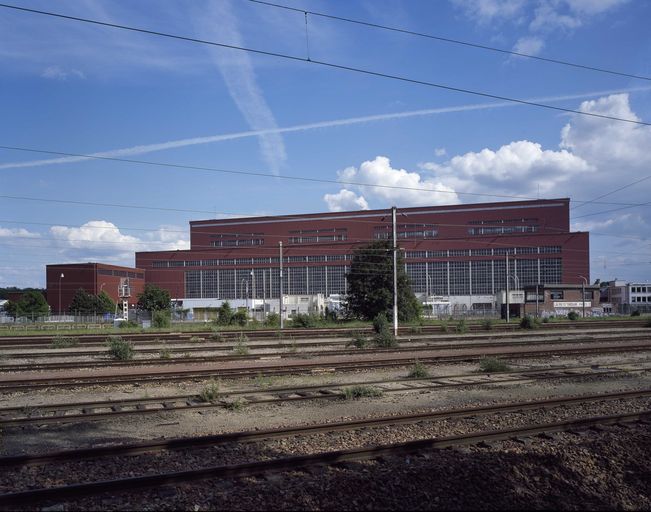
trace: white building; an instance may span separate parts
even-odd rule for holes
[[[633,311],[647,312],[651,312],[651,282],[628,282],[617,279],[608,283],[606,295],[607,301],[613,305],[614,312],[619,313],[628,314]]]

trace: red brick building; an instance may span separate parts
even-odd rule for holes
[[[97,295],[103,291],[107,293],[113,301],[119,302],[118,288],[123,281],[128,278],[131,292],[130,305],[135,305],[137,301],[137,295],[143,291],[145,282],[144,270],[136,268],[118,266],[88,262],[90,263],[46,265],[46,272],[47,301],[50,306],[52,315],[67,312],[73,298],[79,287],[91,294]]]
[[[355,249],[374,240],[391,239],[391,209],[363,211],[190,221],[191,248],[187,250],[136,253],[136,266],[146,270],[146,280],[169,290],[173,298],[203,298],[236,299],[245,297],[272,298],[279,296],[279,242],[283,243],[284,293],[294,295],[317,294],[345,294],[351,255]],[[404,251],[406,269],[415,292],[422,296],[471,296],[471,305],[506,288],[506,255],[509,260],[508,272],[520,287],[548,283],[581,283],[580,275],[589,279],[589,235],[585,232],[569,232],[569,199],[561,199],[404,208],[398,208],[397,233],[399,248]]]

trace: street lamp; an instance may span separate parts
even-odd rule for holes
[[[582,285],[582,317],[585,318],[585,287],[587,284],[587,280],[588,279],[583,276],[579,275],[578,277],[579,277],[583,280]]]
[[[62,280],[64,277],[64,273],[61,273],[59,279],[59,301],[58,299],[59,307],[59,316],[61,316],[62,309],[61,298],[61,284]]]

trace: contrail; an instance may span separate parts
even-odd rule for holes
[[[490,102],[484,103],[436,108],[357,117],[304,124],[286,127],[255,130],[177,140],[93,153],[89,156],[108,157],[117,157],[137,155],[184,147],[266,135],[296,132],[381,121],[439,114],[519,106],[510,102]],[[599,91],[568,95],[534,98],[526,100],[537,102],[556,102],[589,98],[607,95],[651,90],[649,86]],[[0,164],[0,169],[10,169],[70,163],[89,160],[89,157],[60,157],[56,158]]]

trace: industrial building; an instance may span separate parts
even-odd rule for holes
[[[554,283],[579,284],[589,279],[589,235],[585,232],[569,232],[569,198],[557,199],[459,205],[399,208],[397,218],[397,239],[414,292],[427,304],[449,304],[450,312],[495,309],[498,292],[507,288],[507,273],[511,289]],[[348,273],[354,250],[376,240],[390,240],[392,236],[391,209],[378,210],[190,221],[191,249],[136,253],[136,266],[145,270],[146,281],[167,289],[176,300],[191,299],[195,302],[221,300],[278,299],[280,291],[279,281],[280,245],[282,241],[284,295],[346,295]]]
[[[629,282],[617,279],[609,282],[602,283],[602,301],[608,309],[609,307],[612,313],[629,314],[634,311],[638,311],[641,313],[651,312],[651,283],[647,282]]]
[[[129,303],[133,308],[137,302],[137,295],[144,290],[145,278],[143,269],[88,262],[76,264],[55,264],[46,266],[46,274],[47,300],[51,310],[51,314],[57,314],[66,313],[77,290],[81,288],[93,295],[98,295],[104,290],[115,303],[121,300],[119,288],[128,284],[130,291]]]

